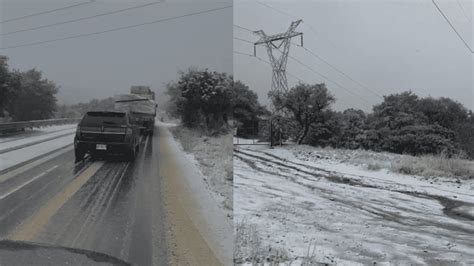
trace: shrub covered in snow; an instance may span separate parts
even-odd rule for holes
[[[182,123],[188,127],[203,127],[207,129],[221,129],[226,123],[231,111],[230,103],[230,99],[228,91],[232,86],[232,78],[224,73],[212,72],[206,70],[202,71],[194,69],[190,69],[186,72],[181,72],[177,82],[168,84],[167,88],[171,103],[170,108],[171,112],[181,118]]]
[[[295,139],[299,143],[305,143],[313,146],[332,147],[351,149],[366,149],[376,151],[386,151],[401,154],[422,155],[443,153],[449,157],[457,154],[462,151],[466,152],[470,157],[474,159],[474,136],[472,132],[474,125],[474,115],[461,104],[448,98],[421,98],[410,91],[384,96],[384,100],[380,104],[373,106],[373,113],[365,114],[362,110],[348,109],[342,112],[331,111],[332,98],[319,95],[314,99],[320,99],[322,103],[312,99],[309,92],[305,94],[298,91],[299,88],[314,88],[325,89],[324,84],[311,86],[300,84],[285,94],[281,95],[274,103],[279,103],[280,107],[288,113],[286,125],[296,128],[296,130],[286,129],[285,133],[290,134],[289,139]]]

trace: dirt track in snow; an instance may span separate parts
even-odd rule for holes
[[[474,235],[474,218],[472,212],[474,208],[474,197],[467,190],[459,190],[457,198],[455,188],[448,189],[449,193],[444,192],[443,187],[427,184],[420,185],[378,178],[372,174],[365,176],[360,173],[350,175],[326,168],[316,162],[310,163],[299,160],[286,153],[283,157],[278,150],[262,149],[256,150],[250,147],[239,147],[234,150],[234,177],[235,216],[237,220],[244,218],[256,225],[266,243],[287,248],[295,259],[305,254],[310,241],[315,241],[318,250],[319,262],[358,262],[362,263],[387,262],[419,263],[423,264],[442,263],[474,263],[474,243],[471,239]]]

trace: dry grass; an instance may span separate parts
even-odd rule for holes
[[[304,266],[321,265],[328,265],[328,263],[322,263],[318,256],[322,255],[317,250],[316,242],[310,241],[306,255],[295,257],[291,257],[290,253],[285,248],[268,245],[264,246],[257,230],[256,225],[248,223],[244,218],[242,221],[236,223],[234,227],[235,236],[234,239],[234,265],[247,264],[256,265],[283,266],[300,265]]]
[[[417,175],[427,177],[443,177],[465,179],[470,179],[474,178],[474,162],[466,159],[462,154],[450,157],[443,153],[436,155],[413,156],[409,155],[396,154],[385,152],[378,152],[363,150],[354,150],[327,148],[322,148],[307,146],[295,146],[293,152],[299,159],[306,160],[328,159],[353,165],[359,165],[371,171],[377,171],[383,169],[387,169],[396,173],[411,175]]]
[[[383,166],[381,164],[372,162],[372,163],[367,164],[367,169],[373,171],[377,171],[381,170]]]
[[[202,136],[202,133],[200,132],[192,133],[193,132],[189,129],[179,126],[178,127],[174,127],[170,128],[170,130],[173,134],[179,141],[185,152],[192,152],[194,148],[198,143],[199,138],[195,137],[197,133],[198,136]]]
[[[406,156],[399,161],[393,164],[391,169],[396,172],[404,174],[425,176],[426,177],[454,177],[464,179],[469,179],[474,178],[474,163],[459,156],[448,158],[444,153],[439,155],[427,155],[418,157],[410,156]]]
[[[253,265],[291,265],[291,259],[289,253],[286,249],[268,246],[263,246],[262,242],[255,225],[249,224],[245,219],[240,222],[237,222],[234,227],[235,232],[234,245],[234,264],[240,264],[249,263]]]
[[[327,265],[327,263],[322,263],[318,260],[317,255],[317,248],[316,243],[311,240],[309,244],[306,256],[303,257],[301,262],[301,266],[323,265]]]
[[[307,158],[310,159],[328,159],[350,164],[355,165],[362,165],[373,170],[390,167],[390,162],[392,162],[400,159],[403,155],[395,154],[384,152],[378,152],[363,150],[337,149],[330,147],[324,147],[324,148],[305,145],[298,146],[294,146],[294,152],[297,157],[301,159]]]

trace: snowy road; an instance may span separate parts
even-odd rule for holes
[[[234,214],[236,221],[244,221],[255,226],[264,244],[288,250],[291,259],[298,260],[306,256],[309,246],[315,248],[314,261],[351,265],[355,262],[366,264],[385,262],[408,264],[474,264],[474,196],[470,185],[432,183],[409,176],[402,176],[380,171],[370,171],[336,162],[300,160],[289,151],[283,148],[279,149],[254,148],[249,146],[239,147],[234,149]]]
[[[101,252],[119,258],[137,265],[164,265],[182,262],[198,261],[202,265],[220,265],[224,259],[222,254],[218,252],[207,234],[202,230],[204,221],[199,220],[189,212],[187,202],[197,202],[192,196],[195,191],[191,190],[185,195],[180,194],[188,177],[183,177],[181,172],[170,169],[171,165],[180,168],[194,167],[192,163],[186,161],[184,153],[171,149],[177,145],[165,125],[158,125],[154,136],[142,138],[139,155],[134,162],[126,162],[116,159],[91,161],[90,159],[75,164],[72,146],[72,135],[63,136],[64,131],[27,138],[13,139],[3,142],[17,148],[0,154],[3,170],[0,174],[0,239],[7,239],[36,242]],[[0,151],[8,148],[0,144]],[[57,138],[51,139],[52,134],[57,134]],[[180,195],[180,201],[176,200],[176,195]],[[183,232],[189,241],[185,242]],[[31,145],[23,144],[39,142]]]

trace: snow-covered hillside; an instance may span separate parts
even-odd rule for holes
[[[474,264],[474,180],[465,180],[461,182],[446,178],[430,179],[393,173],[386,169],[371,171],[361,164],[353,164],[337,156],[321,156],[310,152],[308,147],[288,146],[271,149],[264,146],[234,146],[234,223],[255,229],[244,231],[258,235],[243,237],[248,241],[240,241],[239,261],[250,260],[254,257],[265,256],[252,253],[247,245],[259,245],[262,253],[281,250],[288,261],[332,263],[340,265],[352,265],[356,262],[366,264],[386,262],[408,264]]]

